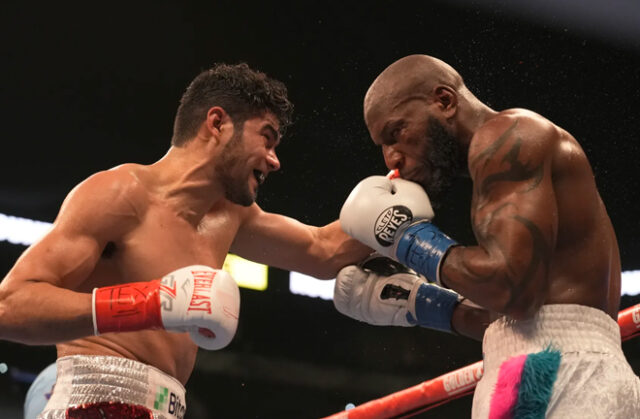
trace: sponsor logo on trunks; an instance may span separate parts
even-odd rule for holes
[[[447,374],[443,379],[443,386],[446,392],[450,394],[455,394],[471,388],[479,381],[483,374],[483,370],[482,366],[476,366],[473,368],[466,368]]]
[[[164,411],[168,400],[168,388],[160,386],[159,386],[157,391],[156,394],[154,402],[154,410]]]
[[[212,306],[210,296],[210,291],[216,272],[214,271],[192,271],[194,282],[193,294],[187,311],[205,311],[210,314],[212,311]]]
[[[169,398],[168,413],[174,416],[179,419],[183,418],[186,410],[186,406],[182,401],[179,396],[171,392]]]
[[[186,410],[186,406],[180,398],[179,396],[172,392],[169,392],[167,387],[158,386],[154,402],[154,410],[166,412],[179,419],[183,419]]]
[[[377,218],[374,228],[374,235],[379,244],[386,247],[391,246],[395,240],[395,234],[400,226],[411,221],[413,217],[410,209],[400,205],[387,208]]]

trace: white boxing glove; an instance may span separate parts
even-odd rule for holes
[[[225,271],[200,265],[193,265],[173,272],[161,279],[161,315],[164,328],[168,330],[189,332],[192,339],[197,345],[203,348],[213,350],[221,349],[229,344],[235,335],[238,323],[240,304],[240,292],[237,284],[230,274]],[[174,297],[172,290],[178,291]]]
[[[166,275],[162,279],[145,282],[130,283],[93,289],[93,304],[94,330],[96,334],[149,329],[163,329],[176,332],[188,332],[195,343],[202,348],[214,350],[227,346],[232,340],[237,328],[240,304],[240,296],[239,289],[235,281],[227,272],[202,265],[192,265],[174,271]]]
[[[334,289],[334,304],[337,310],[348,317],[373,325],[385,325],[409,327],[416,325],[410,323],[407,316],[411,292],[415,287],[419,286],[420,278],[412,274],[400,273],[385,277],[371,271],[365,270],[355,265],[349,265],[340,270],[336,278]],[[412,296],[415,298],[415,291]]]
[[[397,326],[407,327],[416,325],[437,330],[451,332],[451,316],[460,299],[457,293],[428,282],[414,272],[392,260],[378,255],[364,261],[362,266],[350,265],[343,268],[337,275],[334,290],[334,304],[337,310],[347,316],[372,325]]]
[[[374,249],[381,254],[395,259],[397,243],[403,233],[413,221],[430,220],[434,217],[434,212],[427,194],[419,184],[399,178],[391,179],[385,176],[371,176],[361,181],[352,191],[343,205],[340,214],[341,227],[347,234]]]

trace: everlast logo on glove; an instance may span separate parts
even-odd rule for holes
[[[216,273],[212,271],[193,271],[194,285],[193,294],[187,311],[205,311],[210,314],[212,309],[210,295],[210,290]]]
[[[386,247],[391,246],[395,240],[395,234],[400,226],[412,220],[412,213],[409,208],[402,206],[394,206],[386,209],[380,214],[376,221],[374,229],[374,234],[379,244]]]

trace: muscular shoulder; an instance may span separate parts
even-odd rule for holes
[[[469,166],[472,177],[480,170],[494,164],[501,165],[518,162],[526,166],[541,164],[545,160],[552,157],[554,147],[560,136],[560,129],[547,119],[536,113],[523,109],[510,109],[499,113],[487,121],[477,130],[472,138],[469,150]]]
[[[115,206],[117,207],[132,201],[139,201],[141,194],[146,196],[146,192],[137,177],[134,165],[123,165],[107,170],[98,172],[90,176],[80,183],[70,192],[69,197],[80,198],[86,198],[93,203],[105,204],[110,207]]]
[[[64,221],[79,225],[91,223],[98,230],[101,226],[108,230],[115,227],[119,230],[127,228],[136,223],[145,207],[146,191],[136,176],[136,165],[123,165],[112,169],[98,172],[90,176],[73,188],[66,198],[62,206],[59,217]]]

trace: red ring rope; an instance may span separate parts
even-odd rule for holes
[[[365,403],[350,410],[336,413],[323,419],[374,419],[403,418],[412,416],[448,402],[464,395],[471,394],[483,374],[482,361],[474,363],[411,387]],[[621,311],[618,316],[618,323],[620,327],[622,342],[640,335],[640,303]]]

